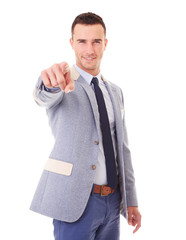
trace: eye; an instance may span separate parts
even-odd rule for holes
[[[99,44],[101,43],[101,40],[99,39],[95,39],[94,43]]]
[[[78,40],[78,43],[82,43],[81,44],[85,43],[85,40],[81,39],[82,40]]]

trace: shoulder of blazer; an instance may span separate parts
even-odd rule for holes
[[[109,85],[110,88],[111,86],[112,90],[117,91],[120,95],[120,92],[122,92],[121,88],[112,82],[108,80],[102,75],[101,74],[102,79],[105,83]]]
[[[78,79],[80,75],[76,69],[74,65],[70,68],[70,73],[72,80],[77,80]]]

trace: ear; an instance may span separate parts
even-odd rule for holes
[[[73,40],[74,39],[70,38],[70,43],[73,50]]]
[[[105,38],[105,44],[104,42],[105,46],[104,49],[105,51],[108,43],[108,39],[106,38]]]

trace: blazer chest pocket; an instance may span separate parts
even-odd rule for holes
[[[72,172],[73,164],[68,162],[58,160],[50,158],[49,158],[46,164],[44,169],[51,172],[57,173],[63,175],[70,176]]]

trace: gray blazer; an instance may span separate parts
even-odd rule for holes
[[[75,83],[75,90],[69,94],[65,94],[62,90],[55,93],[48,92],[42,89],[42,82],[40,78],[34,91],[34,98],[39,105],[45,107],[49,118],[49,123],[55,138],[55,143],[45,167],[40,180],[30,207],[31,210],[58,220],[69,222],[73,222],[79,219],[83,213],[87,204],[91,191],[94,179],[95,171],[94,165],[97,163],[99,147],[99,141],[102,141],[99,119],[99,114],[95,94],[92,88],[79,74],[73,65],[71,69],[71,76]],[[138,206],[137,200],[134,175],[131,160],[131,155],[128,146],[127,134],[124,117],[124,106],[122,92],[120,88],[102,77],[110,95],[113,106],[115,116],[117,143],[117,158],[119,169],[119,176],[120,188],[122,199],[120,206],[120,213],[127,218],[127,206]]]

